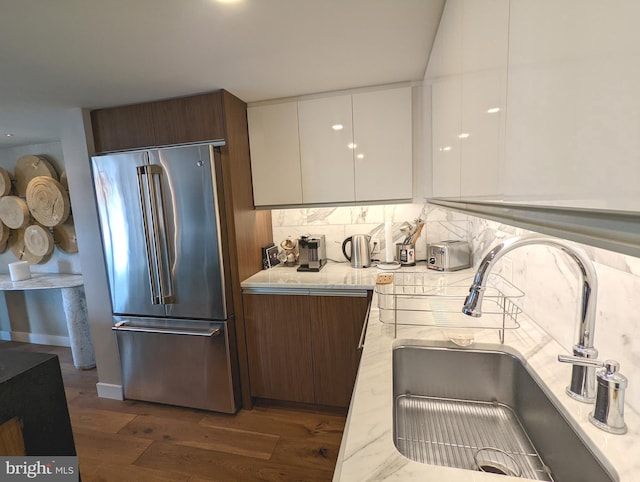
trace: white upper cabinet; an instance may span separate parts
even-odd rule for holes
[[[640,211],[640,90],[640,31],[638,27],[640,4],[637,0],[620,0],[612,3],[595,0],[531,1],[512,0],[510,16],[508,100],[505,186],[506,200],[570,207]]]
[[[432,142],[433,146],[432,155],[432,192],[434,197],[441,197],[460,198],[461,172],[461,154],[459,133],[461,132],[461,79],[457,77],[443,81],[437,82],[432,85]]]
[[[504,149],[507,57],[508,53],[508,26],[509,0],[447,0],[424,81],[432,84],[432,188],[434,197],[502,199],[501,173],[504,163]]]
[[[302,194],[300,156],[298,136],[298,110],[297,102],[282,103],[249,107],[247,111],[253,183],[254,200],[255,206],[275,206],[279,205],[300,204],[303,199]]]
[[[357,201],[404,200],[412,198],[412,96],[410,87],[354,94],[352,94],[355,166],[355,197]]]
[[[256,206],[310,205],[381,201],[410,200],[413,194],[412,87],[403,87],[303,99],[295,102],[250,106],[248,110],[249,134],[251,151],[254,200]]]
[[[354,189],[352,108],[351,103],[351,95],[338,96],[298,101],[300,146],[303,204],[349,202],[355,200]]]
[[[462,21],[463,1],[451,0],[446,2],[427,68],[425,80],[431,83],[432,141],[432,193],[434,197],[460,198],[461,160],[460,140],[462,107]]]
[[[424,81],[432,86],[432,150],[434,196],[550,206],[629,211],[640,211],[640,135],[640,95],[637,88],[640,83],[640,35],[637,24],[640,13],[640,2],[633,0],[606,2],[598,0],[447,0]],[[451,141],[456,125],[461,136],[458,146]],[[459,174],[459,188],[455,184],[456,170]]]

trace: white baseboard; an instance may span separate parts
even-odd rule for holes
[[[97,393],[100,398],[105,398],[119,400],[123,400],[123,389],[122,385],[118,385],[99,382],[96,385],[97,389]]]
[[[35,344],[59,346],[69,347],[71,346],[70,341],[68,336],[64,336],[30,333],[26,332],[6,331],[0,331],[0,340],[15,341]]]

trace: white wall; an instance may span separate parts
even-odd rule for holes
[[[59,290],[38,290],[22,292],[4,292],[4,296],[0,299],[0,312],[5,316],[0,316],[0,339],[12,339],[20,341],[34,340],[43,343],[69,346],[68,333]],[[41,143],[0,149],[0,166],[13,174],[16,163],[20,157],[27,155],[45,155],[59,175],[66,169],[61,143],[57,142]],[[56,247],[50,259],[45,263],[31,266],[31,271],[37,273],[81,273],[78,253],[66,253]],[[8,249],[0,255],[0,273],[8,273],[8,264],[17,261],[15,255]]]
[[[62,145],[68,169],[68,180],[72,206],[74,206],[74,219],[82,267],[90,330],[95,352],[98,375],[98,394],[110,398],[122,398],[119,356],[114,335],[111,329],[112,317],[109,289],[103,255],[91,170],[90,159],[93,152],[92,134],[88,112],[80,109],[71,109],[65,113],[62,123]]]

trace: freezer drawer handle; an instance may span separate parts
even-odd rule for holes
[[[166,236],[166,224],[162,192],[162,185],[157,186],[152,176],[155,175],[159,178],[162,174],[162,169],[156,165],[145,165],[137,167],[139,190],[147,254],[152,300],[152,304],[170,304],[176,302],[173,293],[172,278],[165,273],[172,271],[168,268],[169,261],[168,256],[169,251]],[[149,201],[148,209],[145,202],[145,190]],[[143,176],[147,176],[146,190]],[[151,234],[153,239],[149,239]],[[151,218],[149,223],[149,214]]]
[[[127,325],[127,322],[120,322],[112,326],[112,330],[117,331],[142,332],[151,333],[196,336],[212,337],[220,335],[222,332],[222,328],[212,328],[207,330],[199,331],[176,330],[171,328],[149,327],[131,326]]]

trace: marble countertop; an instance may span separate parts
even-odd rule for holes
[[[84,285],[82,275],[78,274],[37,273],[32,273],[32,277],[28,279],[20,281],[12,281],[9,274],[0,274],[0,291],[25,290],[48,289],[56,289],[76,287]]]
[[[514,481],[519,479],[506,476],[424,464],[411,461],[399,453],[393,443],[392,350],[397,345],[420,344],[433,340],[448,341],[441,329],[425,326],[399,326],[395,337],[393,325],[380,322],[377,301],[378,295],[374,294],[359,371],[351,402],[333,481],[434,480],[448,482]],[[625,418],[629,432],[624,435],[612,435],[596,428],[587,419],[594,405],[580,403],[568,397],[565,392],[571,373],[570,366],[557,362],[557,355],[567,351],[522,313],[519,318],[520,328],[506,331],[504,345],[519,353],[528,366],[545,384],[557,401],[574,420],[583,434],[602,454],[616,471],[621,482],[635,481],[640,470],[640,415],[625,405]],[[243,288],[268,287],[274,289],[292,288],[325,289],[372,289],[381,270],[370,268],[359,270],[352,269],[348,264],[330,263],[320,273],[297,273],[294,268],[277,267],[257,274],[242,283]],[[420,271],[436,283],[443,279],[458,280],[473,276],[474,270],[465,270],[453,273],[441,273],[428,270],[423,265],[411,269]],[[473,337],[476,343],[500,344],[497,330],[476,330]]]
[[[242,289],[328,289],[333,290],[366,289],[371,290],[375,285],[375,280],[380,270],[373,268],[353,269],[348,262],[340,263],[330,261],[318,272],[298,272],[295,267],[288,267],[280,265],[257,273],[241,283]]]

